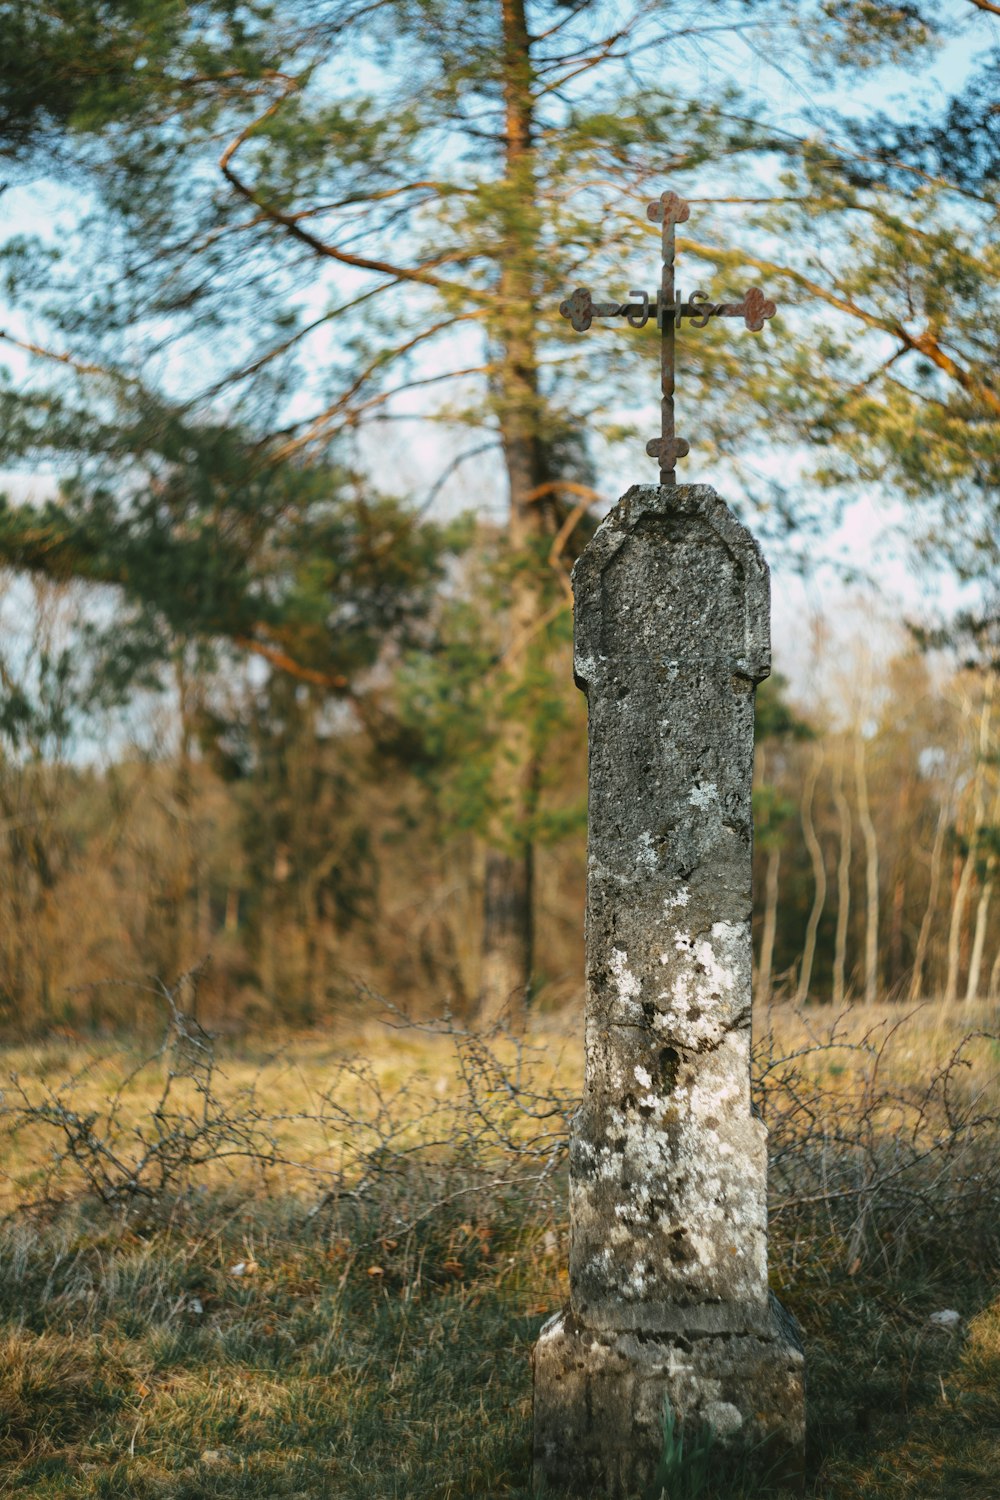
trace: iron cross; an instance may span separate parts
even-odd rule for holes
[[[658,294],[630,290],[629,297],[636,300],[625,303],[594,303],[589,290],[581,287],[560,304],[560,312],[578,332],[589,328],[593,318],[624,316],[632,327],[642,327],[653,314],[661,333],[661,436],[646,443],[646,452],[659,460],[661,485],[674,485],[676,460],[689,454],[689,443],[676,437],[674,419],[675,359],[675,330],[686,317],[693,327],[705,327],[712,317],[743,317],[749,330],[759,332],[776,311],[776,303],[766,298],[760,288],[751,287],[739,303],[712,303],[704,291],[693,291],[687,301],[674,287],[675,250],[675,225],[689,220],[690,204],[673,192],[665,192],[647,207],[647,218],[662,225],[662,275]]]

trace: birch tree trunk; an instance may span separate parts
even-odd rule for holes
[[[871,1005],[876,1002],[878,989],[879,887],[879,863],[877,837],[869,806],[865,742],[859,729],[855,737],[855,775],[859,815],[866,852],[866,913],[865,936],[865,1003]]]
[[[906,898],[906,867],[903,858],[897,858],[892,891],[892,903],[887,967],[883,972],[888,994],[895,992],[903,969],[903,928]]]
[[[966,994],[966,1001],[975,1000],[979,996],[982,965],[988,921],[988,916],[995,880],[997,861],[996,853],[990,853],[977,907],[976,917]],[[1000,787],[996,793],[992,814],[992,823],[995,830],[1000,818]]]
[[[946,982],[943,998],[947,1004],[957,1000],[961,954],[961,937],[968,892],[972,877],[973,861],[968,854],[962,865],[954,896],[949,927]]]
[[[825,903],[827,883],[822,848],[816,834],[812,814],[815,789],[824,759],[824,750],[817,744],[813,754],[802,797],[801,816],[804,838],[810,857],[814,880],[814,895],[805,935],[796,1000],[796,1004],[803,1004],[808,997],[815,954],[818,929]]]
[[[939,893],[944,839],[950,817],[954,787],[950,786],[940,805],[931,856],[928,897],[919,931],[909,992],[910,1003],[920,1000],[922,994],[924,969],[931,930]]]
[[[962,866],[952,907],[948,943],[948,959],[944,999],[946,1003],[955,1002],[958,994],[962,932],[968,895],[974,874],[978,834],[984,815],[984,783],[994,685],[993,673],[987,677],[980,719],[979,745],[973,787],[971,825],[969,830],[968,847]]]
[[[834,786],[834,798],[838,814],[839,828],[838,881],[838,905],[834,956],[832,997],[834,1005],[843,1006],[846,992],[846,950],[850,911],[850,871],[852,851],[851,811],[843,788],[843,749],[838,757]]]

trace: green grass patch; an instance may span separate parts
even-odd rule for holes
[[[526,1219],[516,1196],[494,1203],[490,1219],[461,1221],[444,1210],[416,1236],[371,1238],[382,1217],[316,1225],[295,1204],[211,1202],[148,1237],[69,1208],[44,1223],[9,1225],[0,1236],[0,1452],[2,1493],[50,1497],[315,1497],[444,1500],[448,1497],[530,1497],[530,1350],[544,1316],[565,1298],[564,1238]],[[805,1328],[809,1360],[809,1495],[835,1500],[938,1496],[945,1500],[984,1500],[993,1493],[1000,1442],[1000,1308],[983,1273],[950,1248],[922,1277],[856,1275],[817,1266],[789,1299]],[[768,1492],[736,1478],[723,1491],[702,1478],[691,1496],[731,1500]],[[939,1332],[927,1316],[949,1305],[968,1317],[957,1332]],[[249,1272],[234,1274],[252,1237],[256,1253]]]

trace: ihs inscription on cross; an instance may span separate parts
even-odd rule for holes
[[[647,207],[647,217],[662,228],[662,271],[659,291],[655,294],[631,290],[629,303],[594,303],[589,289],[579,288],[560,305],[560,311],[579,332],[589,328],[593,318],[625,317],[631,327],[642,327],[653,314],[661,333],[661,436],[646,443],[646,452],[659,460],[661,485],[674,485],[676,461],[689,453],[689,443],[676,437],[674,418],[675,362],[675,331],[686,317],[693,327],[704,328],[712,317],[743,317],[748,329],[759,332],[777,308],[758,287],[749,288],[739,303],[714,303],[700,290],[692,292],[687,300],[675,288],[675,225],[689,220],[690,204],[673,192],[665,192]]]

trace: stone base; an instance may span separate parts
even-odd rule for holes
[[[537,1489],[617,1500],[638,1495],[653,1481],[662,1452],[664,1408],[667,1402],[681,1428],[691,1434],[713,1428],[721,1464],[740,1463],[797,1493],[802,1491],[805,1435],[804,1358],[795,1323],[773,1298],[769,1334],[693,1335],[595,1331],[583,1327],[568,1309],[544,1325],[534,1351],[534,1481]]]

